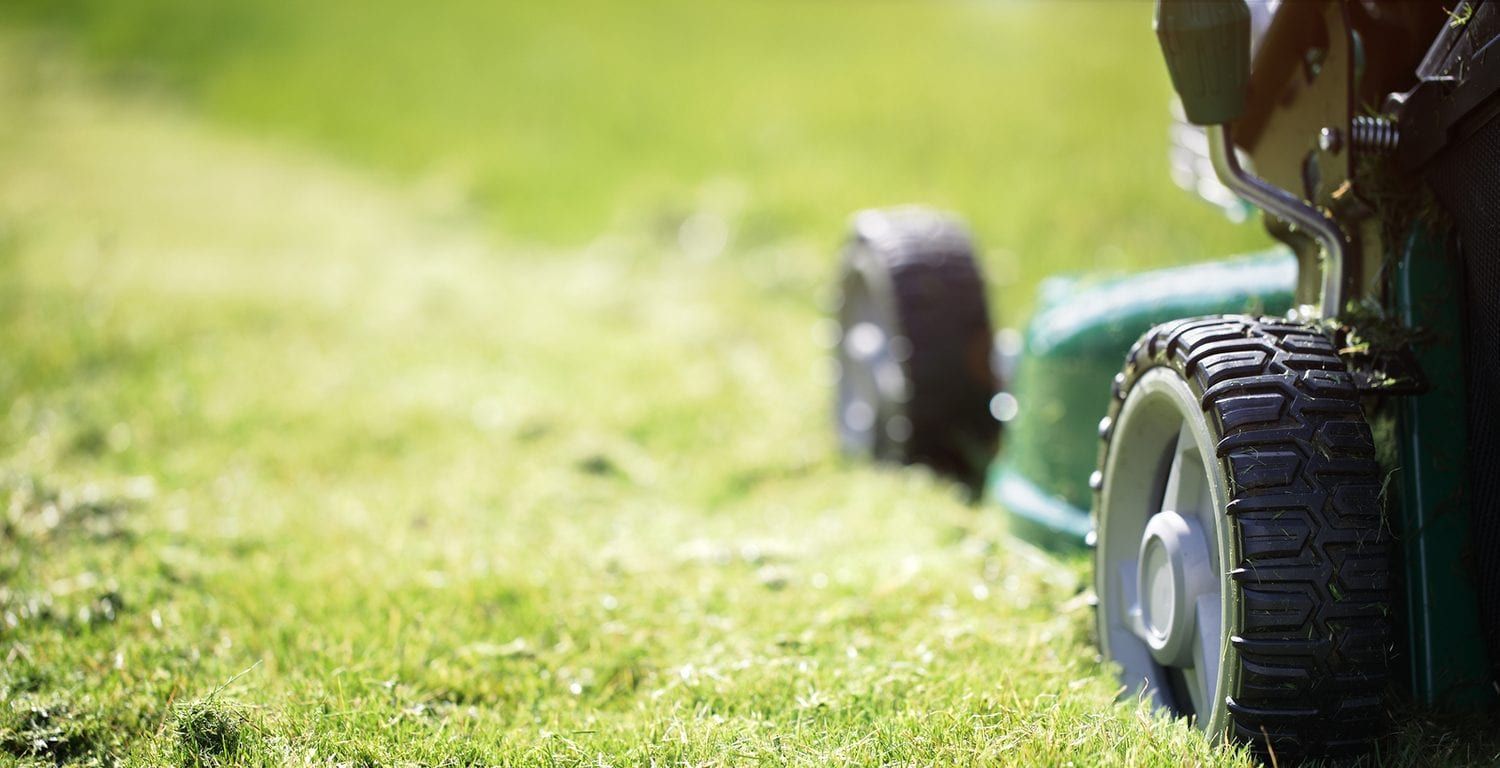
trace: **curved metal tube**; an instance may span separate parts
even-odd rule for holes
[[[1324,256],[1319,313],[1324,317],[1336,315],[1342,306],[1344,269],[1346,262],[1347,238],[1337,222],[1304,200],[1249,173],[1238,164],[1228,123],[1206,127],[1210,157],[1216,173],[1223,184],[1250,202],[1312,236],[1322,248]]]

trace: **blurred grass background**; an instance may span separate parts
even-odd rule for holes
[[[302,143],[431,187],[478,210],[494,229],[517,239],[579,246],[611,228],[653,226],[670,231],[705,205],[728,217],[731,251],[808,238],[832,250],[849,212],[862,207],[921,201],[967,215],[981,237],[1008,321],[1019,322],[1036,280],[1060,269],[1122,270],[1198,259],[1265,243],[1255,227],[1231,227],[1216,211],[1174,188],[1166,174],[1166,106],[1170,91],[1152,33],[1148,2],[747,2],[664,0],[643,5],[593,0],[413,3],[362,0],[197,2],[193,0],[12,0],[10,16],[59,29],[116,77],[165,85],[208,114],[248,131]]]
[[[1264,238],[1171,186],[1165,166],[1167,89],[1144,2],[522,2],[15,0],[0,4],[0,692],[0,759],[33,765],[701,765],[956,764],[1247,765],[1246,756],[1126,701],[1094,654],[1079,563],[1056,561],[1010,539],[1002,518],[922,473],[853,466],[837,458],[830,425],[824,306],[846,217],[855,208],[918,200],[956,209],[974,222],[1004,318],[1021,323],[1037,280],[1058,270],[1131,270],[1259,246]],[[1494,756],[1415,718],[1386,759],[1396,765]]]

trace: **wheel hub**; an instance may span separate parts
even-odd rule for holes
[[[1142,536],[1137,575],[1137,594],[1141,596],[1141,634],[1155,660],[1164,666],[1186,666],[1191,664],[1192,643],[1196,635],[1194,606],[1198,596],[1212,589],[1208,546],[1197,523],[1170,509],[1151,517]]]

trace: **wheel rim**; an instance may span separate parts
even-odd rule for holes
[[[1200,727],[1221,734],[1227,722],[1225,699],[1234,665],[1227,662],[1230,583],[1223,564],[1231,560],[1229,526],[1224,512],[1228,485],[1214,451],[1215,437],[1187,383],[1170,368],[1155,368],[1140,376],[1120,410],[1106,457],[1098,520],[1096,587],[1099,598],[1100,639],[1106,657],[1120,665],[1123,679],[1135,695],[1148,694],[1158,706],[1193,718]]]
[[[891,335],[888,322],[858,272],[853,272],[845,282],[840,322],[838,394],[837,411],[840,439],[846,450],[863,454],[875,453],[881,441],[881,430],[890,417],[888,404],[904,399],[905,378],[895,354],[902,340]]]

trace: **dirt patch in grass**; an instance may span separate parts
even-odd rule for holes
[[[132,496],[107,493],[99,486],[87,485],[77,488],[59,488],[36,477],[20,475],[0,479],[0,498],[3,502],[3,517],[0,521],[0,539],[9,544],[38,545],[66,537],[80,537],[92,542],[127,541],[132,537],[126,522],[127,514],[145,493],[137,493]]]
[[[74,711],[66,703],[42,701],[24,697],[11,703],[4,713],[4,723],[0,725],[0,751],[18,759],[40,760],[60,766],[73,764],[116,765],[119,761],[110,754],[108,730],[88,716]]]
[[[142,497],[108,493],[99,486],[61,487],[28,475],[0,476],[0,630],[36,622],[73,630],[113,623],[124,611],[127,603],[114,576],[91,568],[57,574],[57,564],[66,561],[64,554],[76,546],[114,548],[135,542],[126,520]]]

